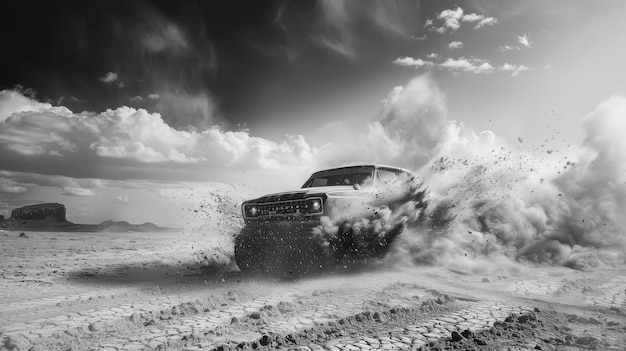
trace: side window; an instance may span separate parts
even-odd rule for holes
[[[394,172],[387,170],[383,169],[379,169],[378,172],[379,179],[381,184],[386,185],[391,184],[397,180],[397,176]]]

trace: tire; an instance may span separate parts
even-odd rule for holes
[[[296,227],[293,232],[289,231],[282,232],[268,228],[267,230],[255,228],[245,228],[235,240],[234,256],[236,264],[242,272],[255,273],[284,278],[295,278],[310,275],[317,275],[328,271],[334,267],[335,260],[326,253],[319,243],[315,241],[301,228]]]
[[[259,253],[258,248],[255,248],[252,241],[248,239],[245,235],[238,235],[235,240],[234,256],[236,264],[242,272],[253,273],[262,271],[265,265],[263,264],[262,255]]]

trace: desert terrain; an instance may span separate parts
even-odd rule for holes
[[[558,266],[520,266],[515,269],[492,267],[481,272],[433,265],[408,266],[384,261],[341,267],[323,275],[288,278],[246,275],[240,272],[232,260],[232,233],[216,227],[173,233],[122,233],[0,232],[0,345],[3,350],[209,350],[264,349],[331,350],[408,349],[439,350],[620,350],[626,349],[626,274],[622,269],[606,268],[579,270]]]

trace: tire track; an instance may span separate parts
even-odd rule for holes
[[[339,291],[327,290],[314,290],[308,294],[304,294],[311,286],[305,286],[291,291],[259,298],[246,302],[232,304],[208,311],[199,311],[191,316],[172,318],[162,322],[148,319],[126,335],[116,333],[115,343],[126,345],[144,346],[153,349],[158,347],[167,348],[178,347],[195,342],[202,343],[204,349],[216,348],[226,341],[230,344],[251,343],[265,335],[286,335],[299,332],[313,326],[329,323],[354,314],[365,308],[378,308],[382,305],[407,306],[414,304],[414,297],[418,290],[414,287],[410,287],[413,293],[403,299],[400,292],[406,288],[399,284],[389,284],[382,278],[380,283],[365,288],[361,285],[344,288]],[[113,343],[92,345],[92,349],[103,349]],[[422,289],[418,293],[424,296],[428,293]]]

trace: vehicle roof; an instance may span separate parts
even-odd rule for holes
[[[346,169],[355,168],[369,167],[373,167],[377,169],[383,168],[384,169],[391,169],[398,170],[409,173],[413,174],[413,172],[403,168],[392,166],[384,165],[366,164],[364,165],[359,165],[345,166],[333,168],[326,169],[315,172],[312,174],[316,174],[324,172],[331,171]]]

